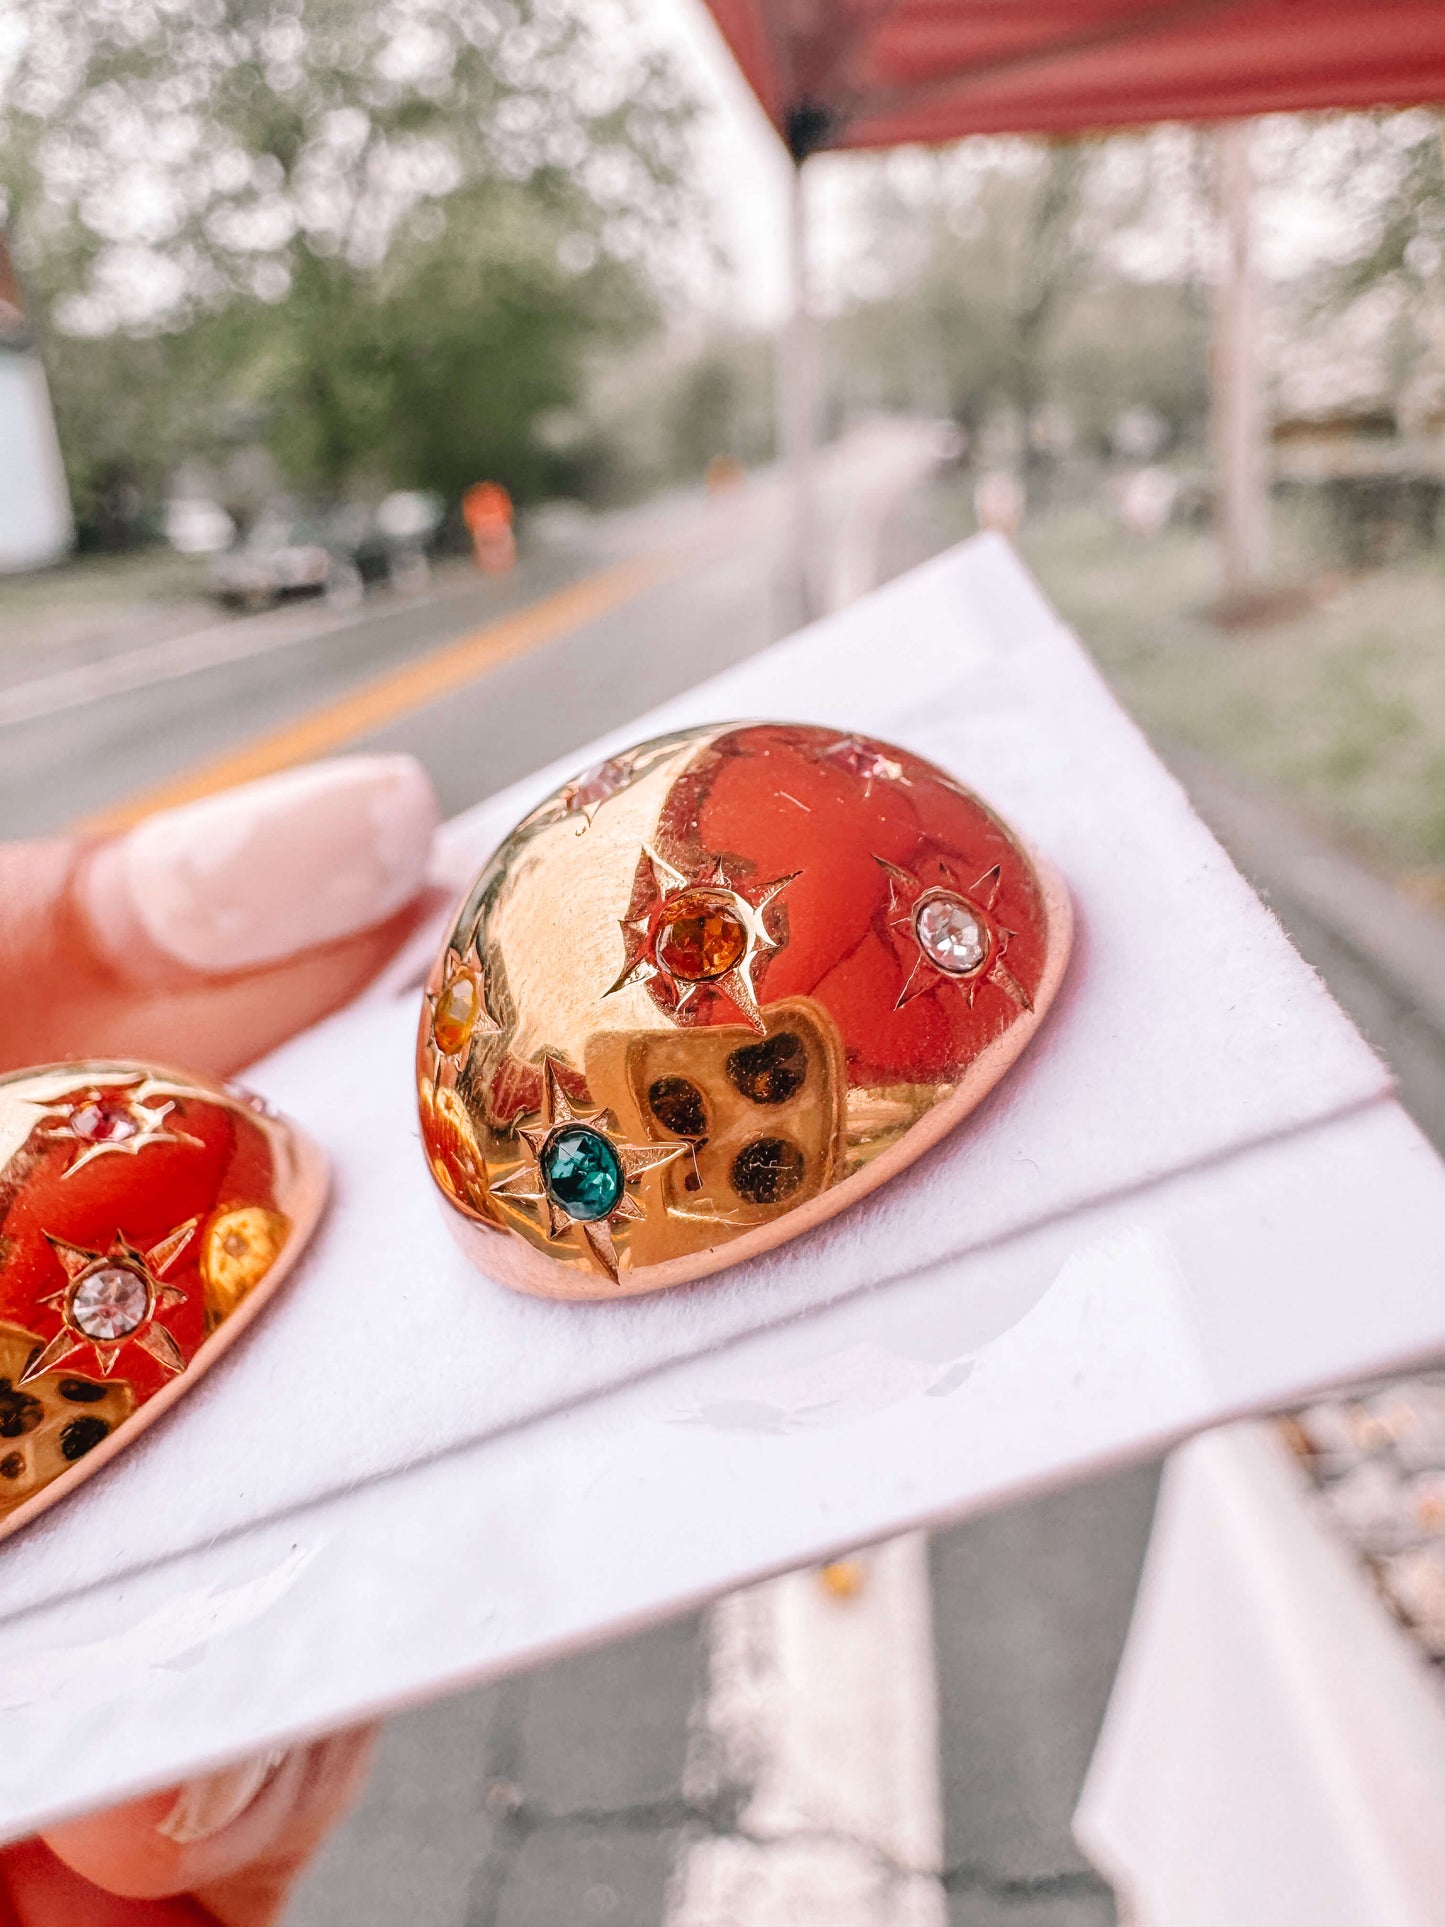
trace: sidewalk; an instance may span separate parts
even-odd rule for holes
[[[216,623],[222,614],[208,592],[207,560],[183,557],[167,549],[152,549],[133,554],[79,557],[54,568],[0,578],[0,689],[131,648],[184,634]]]
[[[1335,844],[1282,801],[1192,755],[1163,746],[1163,753],[1200,813],[1284,925],[1293,940],[1394,1073],[1403,1103],[1432,1142],[1445,1154],[1445,918]]]

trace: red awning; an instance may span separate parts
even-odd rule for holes
[[[1418,104],[1445,101],[1445,0],[706,0],[745,74],[792,152],[942,141],[977,132],[1074,132],[1176,119],[1203,120],[1280,111]]]

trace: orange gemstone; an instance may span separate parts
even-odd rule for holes
[[[465,1048],[471,1036],[477,1016],[477,987],[472,977],[463,975],[452,979],[438,995],[434,1010],[433,1036],[437,1049],[445,1056],[455,1056]]]
[[[668,901],[655,948],[656,960],[673,977],[689,982],[715,980],[731,970],[742,960],[747,948],[747,931],[741,920],[725,901],[697,893],[683,893]]]

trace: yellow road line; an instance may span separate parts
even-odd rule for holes
[[[668,574],[681,557],[656,552],[603,570],[487,627],[457,639],[264,736],[83,819],[75,827],[81,831],[110,833],[129,827],[144,816],[342,749],[381,727],[463,687],[503,662],[536,648],[630,600]]]

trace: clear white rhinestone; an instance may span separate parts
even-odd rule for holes
[[[987,939],[978,919],[965,902],[950,894],[941,894],[925,901],[918,910],[915,919],[915,930],[918,942],[926,957],[940,969],[951,975],[965,975],[978,967],[986,953]]]
[[[107,1264],[81,1278],[72,1293],[69,1310],[72,1323],[90,1339],[111,1341],[125,1337],[138,1328],[145,1319],[149,1303],[149,1292],[145,1280],[134,1270],[122,1264]]]

